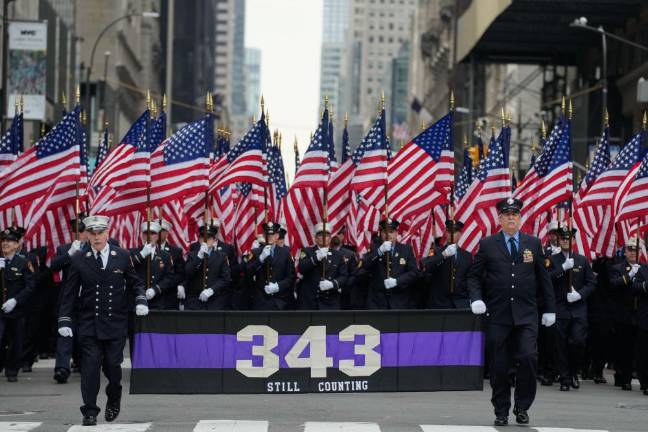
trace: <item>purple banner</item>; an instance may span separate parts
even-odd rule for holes
[[[237,360],[252,360],[253,366],[262,366],[262,357],[252,355],[252,345],[263,345],[263,336],[255,336],[252,342],[236,341],[236,335],[228,334],[198,334],[136,333],[133,360],[133,369],[171,368],[176,369],[220,369],[235,368]],[[380,334],[380,344],[372,350],[380,354],[382,367],[445,366],[483,366],[483,333],[479,331],[448,331],[446,332],[418,332],[386,333]],[[357,336],[354,341],[341,341],[337,335],[326,335],[326,355],[333,358],[334,363],[333,367],[337,368],[340,360],[355,359],[355,366],[364,366],[364,356],[354,354],[355,346],[364,344],[364,336]],[[279,356],[281,368],[288,368],[284,358],[299,339],[300,335],[279,335],[278,347],[270,350]],[[310,352],[308,345],[299,357],[306,358]]]

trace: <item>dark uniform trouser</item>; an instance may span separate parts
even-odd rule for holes
[[[70,359],[72,358],[77,366],[80,365],[78,347],[78,338],[75,325],[71,325],[73,332],[73,337],[65,337],[58,335],[56,349],[55,372],[62,369],[68,378],[70,374]]]
[[[526,410],[530,408],[536,393],[537,343],[538,328],[536,323],[518,326],[489,323],[487,327],[486,346],[490,362],[490,382],[492,389],[492,402],[496,416],[508,416],[511,405],[510,396],[510,383],[508,374],[511,364],[517,364],[516,382],[514,398],[516,407]]]
[[[614,363],[616,374],[618,378],[619,384],[630,384],[632,377],[634,353],[635,351],[634,347],[636,336],[636,326],[629,324],[615,323],[614,345]]]
[[[644,390],[648,390],[648,329],[643,329],[639,328],[637,331],[637,371],[640,382],[641,388]]]
[[[556,324],[557,336],[557,340],[555,354],[557,368],[562,382],[569,382],[577,373],[583,362],[587,333],[587,320],[577,317],[573,317],[569,319],[558,319]]]
[[[5,376],[10,377],[16,377],[22,364],[24,333],[24,324],[25,320],[22,318],[0,318],[0,341],[4,340],[8,342],[8,348],[4,364]]]
[[[610,350],[612,338],[612,324],[607,320],[597,320],[589,320],[588,331],[589,348],[591,359],[591,374],[595,377],[602,377],[605,364],[611,360],[610,356],[611,354]]]
[[[89,415],[97,416],[100,410],[96,403],[100,385],[100,369],[102,369],[105,376],[108,380],[106,391],[109,405],[120,403],[122,387],[120,383],[122,375],[121,366],[123,359],[123,352],[125,344],[125,338],[106,340],[99,340],[94,337],[80,336],[79,341],[81,348],[81,391],[84,404],[80,409],[84,416]]]

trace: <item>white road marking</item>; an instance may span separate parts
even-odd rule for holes
[[[267,432],[269,427],[269,421],[232,420],[200,420],[193,430],[195,432]]]
[[[0,422],[0,432],[27,432],[34,429],[38,427],[43,423],[40,422]]]
[[[374,423],[346,422],[307,422],[304,426],[304,432],[380,432],[380,428],[378,424]]]
[[[111,424],[99,423],[98,425],[90,428],[78,425],[71,427],[67,432],[86,432],[90,431],[95,432],[145,432],[151,427],[151,423],[121,423]]]
[[[497,428],[490,426],[474,426],[452,425],[420,425],[423,432],[497,432]]]

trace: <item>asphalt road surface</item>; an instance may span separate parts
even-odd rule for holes
[[[81,427],[79,374],[73,374],[68,384],[60,385],[52,380],[52,360],[36,363],[33,373],[20,373],[18,383],[7,383],[2,376],[0,383],[0,431],[83,431],[93,430],[123,432],[157,431],[234,432],[415,432],[491,432],[499,430],[520,431],[511,415],[508,428],[494,428],[489,386],[486,382],[484,391],[417,393],[225,395],[128,395],[129,368],[124,370],[124,393],[121,413],[116,422],[107,425],[101,412],[96,428]],[[578,391],[560,392],[557,387],[538,387],[538,395],[530,413],[532,423],[526,428],[530,432],[648,431],[648,396],[642,395],[635,380],[633,392],[622,391],[610,384],[598,385],[586,380]],[[98,399],[100,407],[106,405],[103,389]]]

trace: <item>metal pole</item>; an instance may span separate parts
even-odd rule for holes
[[[602,44],[602,68],[601,75],[602,97],[602,113],[605,113],[607,108],[608,89],[607,70],[607,46],[606,33],[601,25],[598,30],[601,32]]]
[[[173,97],[172,90],[173,64],[174,16],[174,0],[167,0],[168,9],[167,12],[167,37],[166,41],[167,49],[166,58],[165,91],[169,102],[166,111],[166,116],[167,134],[171,134],[169,133],[172,123],[172,115]]]
[[[4,0],[3,3],[2,30],[3,34],[2,51],[2,106],[0,109],[0,131],[3,135],[5,131],[5,120],[8,115],[8,110],[7,106],[8,102],[8,55],[9,43],[8,20],[8,5],[12,0]]]

